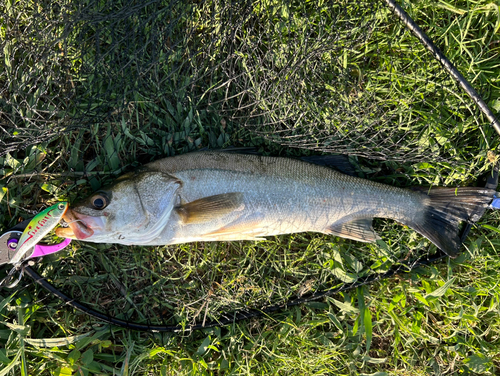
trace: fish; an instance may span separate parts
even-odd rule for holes
[[[482,216],[493,199],[496,190],[477,187],[405,189],[344,174],[329,167],[296,159],[215,151],[204,151],[169,157],[152,162],[119,177],[109,186],[70,206],[63,218],[70,226],[56,229],[56,235],[90,242],[156,246],[203,241],[261,240],[268,236],[304,232],[315,232],[337,236],[362,242],[375,242],[380,238],[372,226],[373,218],[387,218],[409,227],[425,237],[448,255],[455,257],[460,250],[459,224],[464,221],[475,222]]]

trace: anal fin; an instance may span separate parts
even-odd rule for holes
[[[328,233],[342,237],[358,241],[365,242],[374,242],[380,238],[374,231],[372,226],[372,222],[373,218],[359,218],[351,221],[333,225],[328,228]]]
[[[264,216],[262,213],[255,213],[238,219],[216,230],[210,232],[203,235],[203,237],[212,240],[262,240],[262,236],[266,236],[266,230],[261,226]]]

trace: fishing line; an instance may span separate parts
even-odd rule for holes
[[[68,222],[64,220],[61,221],[60,224],[62,227],[68,227],[69,225],[69,224],[77,222],[81,222],[85,224],[86,223],[82,220],[78,219],[74,219],[74,220]]]

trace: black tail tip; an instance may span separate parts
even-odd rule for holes
[[[426,208],[423,217],[418,223],[407,224],[426,237],[449,256],[454,258],[458,256],[464,238],[460,236],[460,222],[466,222],[471,225],[476,222],[481,218],[493,199],[496,190],[486,188],[474,187],[466,187],[462,188],[436,188],[432,189],[427,193]]]

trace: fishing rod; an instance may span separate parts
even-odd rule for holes
[[[476,104],[489,121],[497,133],[500,135],[500,122],[487,105],[482,98],[467,80],[453,64],[404,10],[393,0],[384,0],[395,15],[397,15],[404,24],[420,41],[442,65],[450,75],[462,88]]]
[[[430,258],[422,258],[415,262],[401,264],[388,270],[387,272],[379,274],[367,276],[356,281],[336,288],[309,293],[299,297],[293,298],[284,303],[269,306],[258,309],[247,309],[226,313],[221,313],[219,318],[205,322],[198,322],[192,325],[158,325],[137,323],[117,318],[91,308],[70,297],[55,287],[28,265],[23,267],[23,271],[32,278],[38,284],[56,296],[68,305],[84,313],[101,321],[128,329],[153,332],[189,332],[197,330],[230,325],[238,321],[258,318],[285,311],[293,307],[322,299],[336,294],[342,292],[367,285],[398,275],[408,274],[415,270],[416,268],[433,264],[448,257],[450,257],[440,250],[437,254]]]

